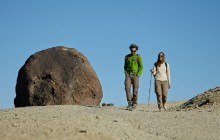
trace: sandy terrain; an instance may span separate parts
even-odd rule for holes
[[[117,140],[147,140],[145,139],[158,140],[174,139],[183,140],[191,139],[200,140],[220,140],[220,106],[212,106],[211,108],[207,108],[176,111],[175,110],[158,112],[157,106],[155,103],[148,106],[144,104],[139,105],[137,109],[133,111],[129,111],[125,110],[125,107],[92,107],[68,105],[62,106],[51,106],[31,107],[11,109],[4,109],[0,110],[0,139],[3,140],[62,140],[76,139],[85,140],[110,140],[112,139]],[[170,102],[167,107],[172,107],[183,103],[180,101],[178,102]]]

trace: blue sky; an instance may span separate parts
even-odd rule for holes
[[[15,97],[15,88],[17,76],[19,70],[31,54],[52,47],[61,45],[71,48],[75,48],[86,56],[95,70],[100,80],[103,91],[103,97],[102,102],[111,103],[122,106],[127,104],[124,88],[124,75],[123,71],[124,57],[126,54],[130,53],[128,48],[131,43],[136,43],[139,47],[138,53],[142,56],[144,65],[144,70],[140,78],[139,98],[138,103],[147,103],[150,80],[150,74],[149,72],[157,58],[158,52],[163,51],[166,55],[166,59],[171,68],[171,76],[172,84],[168,96],[168,101],[187,100],[204,91],[220,85],[220,64],[218,60],[220,49],[220,0],[123,0],[38,0],[34,1],[24,0],[0,0],[0,43],[1,51],[0,60],[1,64],[0,73],[0,108],[14,108],[13,101]],[[156,102],[153,85],[151,93],[151,102]]]

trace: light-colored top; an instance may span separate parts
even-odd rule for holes
[[[170,86],[171,85],[170,70],[169,64],[167,62],[167,67],[166,69],[166,64],[164,63],[162,63],[160,67],[157,67],[157,70],[154,64],[153,71],[154,71],[153,75],[155,76],[155,80],[162,81],[168,81],[168,85]]]

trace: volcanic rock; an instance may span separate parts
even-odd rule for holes
[[[170,110],[178,109],[176,110],[185,109],[191,109],[202,108],[209,107],[213,106],[220,105],[220,87],[216,87],[212,89],[210,89],[204,92],[199,94],[191,99],[185,102],[181,105],[176,107],[170,108]]]
[[[17,79],[16,90],[16,96],[14,100],[15,107],[35,106],[58,105],[99,105],[103,96],[102,92],[102,88],[99,80],[94,70],[90,64],[88,60],[84,55],[73,48],[68,48],[61,46],[50,48],[36,53],[30,56],[22,67],[19,71]]]

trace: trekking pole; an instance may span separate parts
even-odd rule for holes
[[[152,74],[151,72],[150,81],[149,93],[148,100],[148,107],[149,105],[150,97],[151,87],[152,75]]]

